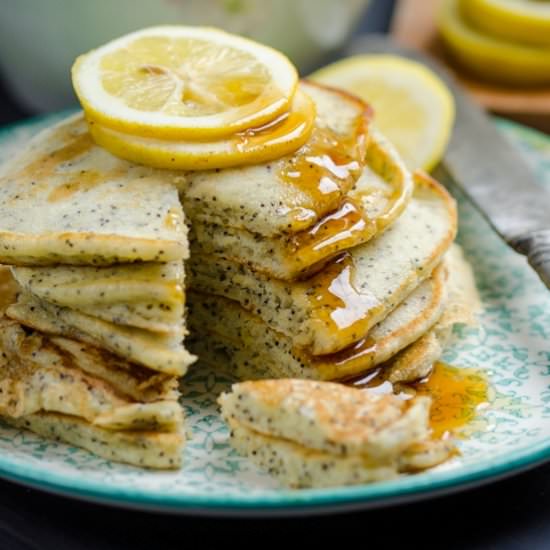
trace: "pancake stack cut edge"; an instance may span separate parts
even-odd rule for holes
[[[314,98],[317,108],[316,130],[326,136],[321,145],[314,140],[290,157],[263,165],[188,174],[179,191],[191,224],[188,296],[191,350],[204,361],[242,380],[268,378],[307,378],[321,380],[338,380],[359,375],[395,358],[403,365],[404,355],[432,364],[440,357],[449,330],[437,329],[445,317],[447,328],[463,319],[448,314],[451,281],[458,277],[468,280],[467,286],[476,289],[469,271],[455,267],[465,263],[458,250],[451,250],[457,229],[456,204],[444,188],[424,173],[410,174],[389,142],[370,123],[367,106],[334,89],[303,83],[302,88]],[[395,382],[413,381],[420,367],[410,368],[405,380],[401,365]],[[352,162],[361,168],[353,172],[342,169]],[[355,140],[365,144],[361,150],[348,145]],[[296,184],[289,180],[289,167],[293,167]],[[332,189],[337,196],[321,193],[319,189]],[[353,161],[341,151],[354,151]],[[469,299],[465,294],[458,295],[457,302]],[[422,343],[431,350],[419,353]]]
[[[195,358],[183,346],[186,329],[184,261],[188,258],[187,230],[173,174],[134,165],[116,158],[93,143],[82,115],[77,115],[34,137],[23,154],[3,168],[0,201],[3,222],[0,232],[0,260],[12,268],[3,274],[11,299],[4,304],[1,324],[0,416],[9,423],[88,450],[103,458],[149,468],[170,469],[181,467],[185,435],[183,410],[179,402],[179,381]]]

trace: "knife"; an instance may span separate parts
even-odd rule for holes
[[[446,70],[433,60],[416,51],[401,47],[380,35],[369,35],[355,39],[347,53],[353,55],[361,53],[388,53],[407,57],[427,65],[443,79],[454,95],[456,110],[455,124],[448,148],[441,163],[433,170],[433,175],[443,183],[453,182],[463,189],[467,195],[503,240],[516,251],[526,256],[529,263],[547,287],[550,288],[550,191],[538,184],[530,168],[520,154],[499,132],[486,113],[465,95]]]

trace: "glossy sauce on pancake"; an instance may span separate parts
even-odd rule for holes
[[[366,140],[363,121],[358,118],[355,130],[349,135],[340,135],[328,127],[315,127],[308,142],[291,157],[276,162],[274,167],[277,172],[278,177],[289,185],[297,188],[310,198],[310,208],[300,208],[298,215],[299,220],[318,220],[321,215],[332,207],[337,207],[343,196],[353,185],[360,175],[363,164],[363,158],[366,148]],[[285,206],[289,211],[293,207]]]
[[[307,293],[311,302],[311,307],[317,319],[321,320],[325,326],[336,332],[349,328],[355,324],[368,321],[371,316],[379,315],[384,306],[371,292],[359,290],[354,283],[355,266],[351,254],[346,253],[326,266],[320,273],[315,276]]]
[[[330,258],[330,255],[365,242],[389,225],[403,212],[412,195],[413,189],[412,179],[387,141],[372,127],[365,153],[367,162],[362,175],[356,182],[348,195],[343,198],[336,209],[322,217],[310,228],[291,236],[291,253],[304,257],[303,264],[311,266],[302,272],[304,276],[319,268],[319,262]],[[335,166],[332,170],[333,178],[328,180],[330,189],[334,176],[341,177],[347,172],[341,170],[342,166]],[[301,185],[309,180],[307,173],[302,170],[296,184]],[[325,156],[322,162],[331,163],[330,157]],[[320,181],[327,185],[325,175]],[[334,145],[342,151],[342,146]]]

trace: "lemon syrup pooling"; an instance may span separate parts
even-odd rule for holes
[[[432,401],[430,412],[430,426],[432,430],[432,437],[436,439],[445,439],[451,437],[460,437],[461,431],[477,417],[480,411],[488,402],[489,383],[481,371],[471,368],[461,368],[441,362],[436,362],[431,373],[423,379],[409,385],[399,384],[397,392],[393,384],[386,379],[383,366],[344,381],[344,383],[376,393],[396,393],[404,399],[409,399],[414,395],[423,395],[431,397]]]

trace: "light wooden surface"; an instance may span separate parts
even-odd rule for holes
[[[550,87],[531,89],[506,87],[489,83],[482,82],[470,76],[455,65],[447,54],[437,32],[436,23],[436,15],[441,0],[400,0],[397,4],[391,28],[391,32],[396,41],[402,45],[422,50],[445,64],[451,69],[455,76],[476,99],[482,105],[492,111],[538,128],[550,133]]]

